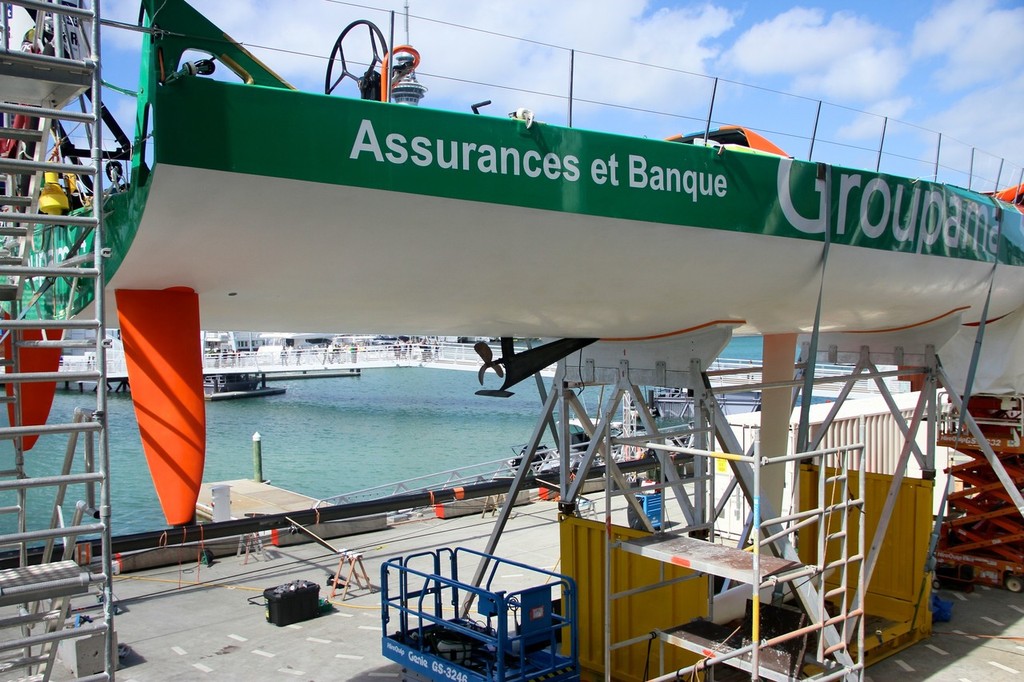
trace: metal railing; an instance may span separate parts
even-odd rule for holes
[[[220,351],[204,353],[203,363],[204,373],[222,373],[283,372],[298,370],[334,369],[346,367],[361,368],[424,366],[467,369],[475,371],[479,368],[480,358],[469,344],[446,343],[430,344],[401,343],[353,347],[335,346],[300,348],[265,346],[256,351]],[[95,355],[89,353],[81,355],[67,355],[62,358],[60,371],[69,374],[94,370],[96,362]],[[123,349],[111,348],[106,353],[108,378],[120,378],[127,376],[127,366]]]
[[[503,116],[519,107],[529,108],[539,122],[660,139],[673,135],[705,132],[726,125],[741,125],[766,136],[795,158],[959,185],[982,193],[1024,183],[1024,160],[1011,160],[942,132],[898,118],[845,105],[667,65],[652,64],[478,28],[420,15],[411,17],[418,24],[413,35],[441,32],[454,44],[461,44],[475,56],[464,64],[445,63],[446,73],[429,72],[429,57],[416,72],[418,81],[428,89],[428,105],[443,108],[450,102],[465,102],[467,90],[484,105],[495,103],[480,113]],[[396,34],[396,13],[361,7],[367,18],[391,24],[391,36]],[[265,51],[271,64],[275,51],[296,58],[295,46],[253,45],[255,52]],[[511,68],[508,55],[528,55],[531,68]],[[309,69],[322,71],[322,55],[306,55]],[[671,65],[672,50],[660,51]],[[979,114],[979,129],[985,124],[985,114]]]
[[[481,361],[472,344],[444,342],[440,343],[407,343],[353,347],[284,348],[277,346],[265,346],[262,350],[237,352],[227,351],[205,354],[203,361],[204,373],[285,373],[299,371],[327,371],[347,368],[364,369],[395,367],[423,367],[478,371]],[[761,378],[760,366],[756,360],[719,358],[712,363],[708,373],[717,388],[733,387],[741,390],[745,385],[756,384]],[[87,372],[95,369],[95,355],[65,355],[59,370],[70,378],[75,373]],[[120,379],[128,376],[123,349],[107,349],[107,374],[109,379]],[[820,364],[815,367],[816,377],[836,377],[838,387],[849,372],[849,366]],[[871,381],[865,380],[855,385],[854,394],[864,396],[877,394]],[[886,378],[891,390],[898,391],[901,385],[895,378]],[[556,367],[552,366],[541,372],[546,376],[553,376]],[[500,348],[492,347],[495,357],[501,356]],[[826,386],[821,396],[831,392]]]

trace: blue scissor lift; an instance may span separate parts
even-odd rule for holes
[[[417,677],[427,680],[463,682],[514,682],[579,680],[576,586],[572,578],[465,548],[440,548],[386,561],[381,569],[383,656],[403,665]],[[486,560],[487,569],[479,587],[460,581],[459,570]],[[496,583],[501,568],[507,576],[515,573],[517,584],[528,583],[528,587],[506,590]],[[460,615],[465,603],[472,604],[473,614]]]

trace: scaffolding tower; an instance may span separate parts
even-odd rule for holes
[[[100,669],[86,670],[65,659],[80,680],[113,680],[116,661],[111,583],[109,465],[106,425],[104,294],[103,198],[99,1],[14,0],[1,3],[3,43],[0,47],[0,112],[5,120],[0,135],[0,297],[3,308],[0,330],[9,424],[0,429],[0,439],[10,445],[0,472],[0,550],[5,564],[0,573],[0,670],[6,679],[48,680],[52,676],[58,648],[74,653],[83,642],[102,650]],[[57,379],[97,384],[95,410],[76,410],[74,417],[47,417]],[[68,436],[65,458],[52,462],[32,461],[37,438]],[[58,373],[59,356],[70,348],[96,353],[93,369]],[[88,159],[64,158],[60,151],[66,129],[88,138]],[[72,620],[72,599],[83,597],[102,608],[102,618]],[[81,495],[71,514],[64,512],[65,497]],[[68,106],[78,100],[83,105],[76,110]]]

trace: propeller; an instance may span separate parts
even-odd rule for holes
[[[485,373],[488,368],[493,368],[499,378],[504,378],[504,370],[501,364],[502,359],[494,360],[492,349],[486,342],[481,341],[474,344],[474,349],[484,363],[478,373],[479,384],[483,385]]]

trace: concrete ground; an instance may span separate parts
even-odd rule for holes
[[[381,656],[380,594],[369,590],[353,590],[343,602],[337,594],[333,610],[317,618],[280,628],[266,621],[262,590],[301,578],[321,585],[321,598],[330,595],[325,579],[337,569],[337,556],[315,543],[282,547],[265,547],[263,553],[216,558],[209,567],[193,562],[117,576],[113,587],[119,613],[114,621],[117,635],[126,652],[115,679],[126,682],[156,682],[203,679],[260,682],[272,680],[400,680],[401,668]],[[958,682],[1024,682],[1024,595],[980,588],[971,594],[942,592],[941,597],[954,602],[952,622],[935,624],[935,636],[868,669],[866,680],[926,680]],[[440,546],[466,546],[482,550],[495,520],[478,514],[454,519],[423,518],[375,532],[330,541],[336,546],[363,552],[363,561],[373,585],[380,583],[379,565],[389,558]],[[545,569],[557,569],[559,553],[555,503],[541,501],[516,508],[496,551],[501,556]],[[59,662],[55,680],[72,680],[71,672]]]
[[[401,668],[381,656],[380,593],[354,587],[343,602],[338,590],[332,611],[314,619],[282,627],[266,622],[263,590],[301,578],[321,585],[320,597],[328,598],[331,588],[324,583],[337,570],[338,557],[316,543],[282,547],[263,546],[265,551],[219,558],[207,566],[193,562],[116,576],[114,586],[116,604],[115,629],[120,643],[128,648],[115,679],[131,682],[210,679],[261,682],[265,680],[366,680],[399,679]],[[495,517],[475,515],[441,521],[432,517],[393,526],[384,531],[330,540],[335,547],[363,552],[363,563],[373,585],[380,585],[380,564],[390,558],[437,547],[464,546],[482,549],[493,527]],[[517,507],[502,537],[499,555],[542,568],[554,569],[559,554],[555,504],[546,502]],[[69,670],[59,662],[56,680],[74,679]]]

